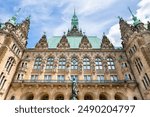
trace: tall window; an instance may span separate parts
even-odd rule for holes
[[[91,81],[91,75],[84,75],[84,80],[87,81]]]
[[[111,81],[114,82],[118,81],[118,79],[117,75],[110,75]]]
[[[34,67],[34,69],[41,69],[42,58],[41,57],[37,57],[35,60]]]
[[[125,74],[125,80],[132,80],[131,75],[129,74]]]
[[[137,58],[136,60],[135,58],[135,64],[138,71],[140,74],[140,72],[142,69],[143,65],[140,59],[141,58]]]
[[[78,69],[78,59],[74,57],[74,58],[71,59],[71,69]]]
[[[23,74],[18,74],[17,79],[18,80],[23,80]]]
[[[66,67],[66,59],[64,58],[60,58],[59,61],[59,69],[65,69]]]
[[[54,58],[53,57],[49,57],[47,60],[46,69],[52,69],[53,68]]]
[[[88,57],[85,57],[83,60],[83,67],[86,71],[86,69],[90,69],[90,61]]]
[[[8,73],[11,69],[15,61],[13,57],[9,57],[9,58],[6,63],[5,66],[7,72],[8,70]]]
[[[102,62],[100,58],[96,58],[95,61],[96,69],[102,69]]]
[[[115,68],[115,64],[112,58],[107,58],[108,69],[110,70],[114,70]]]
[[[145,73],[144,78],[142,81],[146,89],[148,89],[146,88],[150,86],[150,79],[148,75],[146,74],[148,73]]]
[[[0,82],[0,89],[3,89],[4,85],[6,81],[5,76],[4,75],[2,79]]]
[[[34,80],[38,80],[38,75],[31,75],[31,80],[36,81]]]
[[[51,79],[51,75],[44,75],[44,81],[50,81]]]
[[[64,81],[65,80],[65,76],[63,75],[58,75],[57,79],[58,77],[58,81]]]
[[[98,81],[103,82],[104,82],[104,75],[97,75],[97,77]]]
[[[6,81],[3,71],[0,75],[0,89],[2,89]]]
[[[128,67],[126,62],[125,62],[121,64],[121,67],[124,68]]]

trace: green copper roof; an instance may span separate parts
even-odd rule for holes
[[[79,48],[79,44],[81,43],[82,37],[83,36],[67,36],[68,41],[70,45],[70,48]],[[57,45],[60,41],[62,37],[63,36],[55,36],[53,37],[49,39],[48,38],[48,42],[49,48],[57,48]],[[96,36],[89,36],[87,37],[92,46],[92,48],[100,48],[100,39]]]
[[[128,8],[132,16],[133,22],[134,27],[135,26],[141,23],[141,21],[134,15],[129,7]]]
[[[75,27],[79,28],[78,27],[78,18],[74,9],[74,14],[72,18],[71,23],[72,28]]]

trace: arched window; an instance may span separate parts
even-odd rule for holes
[[[4,73],[3,71],[0,75],[0,81],[1,79],[4,74]]]
[[[83,62],[83,68],[84,70],[89,69],[90,69],[90,61],[88,57],[84,57]]]
[[[115,100],[122,100],[121,96],[116,94],[115,95]]]
[[[102,100],[107,100],[107,96],[103,94],[100,94],[99,99]]]
[[[64,100],[64,96],[61,94],[60,94],[56,96],[55,100]]]
[[[25,75],[22,74],[18,74],[17,79],[18,80],[23,80],[23,76]]]
[[[5,66],[7,72],[8,70],[8,73],[11,69],[15,61],[13,57],[9,57],[9,58],[6,63]]]
[[[10,100],[15,100],[15,96],[11,96]]]
[[[5,76],[4,75],[0,81],[0,90],[3,89],[4,86],[6,82]]]
[[[47,60],[46,69],[52,69],[53,68],[54,58],[53,57],[49,57]]]
[[[0,76],[0,87],[1,87],[5,79],[4,72],[2,72]]]
[[[95,61],[96,69],[102,69],[102,62],[100,58],[96,58]]]
[[[26,100],[33,100],[34,99],[34,95],[33,94],[29,94],[26,98]]]
[[[135,96],[132,98],[135,100],[137,100],[137,97]]]
[[[143,65],[140,59],[141,58],[137,58],[136,60],[135,58],[135,65],[139,73],[141,72]]]
[[[48,100],[49,98],[49,96],[50,95],[46,94],[42,96],[41,99],[42,100]]]
[[[93,97],[91,95],[87,94],[84,96],[84,100],[93,100]]]
[[[132,80],[131,76],[128,72],[126,75],[125,73],[125,80]]]
[[[35,60],[34,67],[34,69],[41,69],[42,58],[41,57],[37,57]]]
[[[74,57],[74,58],[71,59],[71,69],[78,69],[78,59]]]
[[[126,62],[123,62],[121,65],[122,68],[127,68],[128,66]]]
[[[66,67],[66,59],[63,57],[59,59],[59,69],[65,69]]]
[[[107,58],[108,69],[110,70],[114,70],[115,68],[115,64],[112,58]]]

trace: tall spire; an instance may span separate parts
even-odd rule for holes
[[[68,29],[67,36],[83,36],[81,29],[79,32],[79,28],[78,23],[79,25],[78,21],[78,17],[77,17],[75,9],[74,8],[74,12],[71,20],[71,30],[69,30]]]
[[[11,20],[10,18],[8,22],[14,25],[16,25],[16,21],[18,16],[21,9],[20,7],[14,16],[12,16]]]
[[[71,28],[78,28],[78,18],[76,14],[75,10],[74,8],[74,12],[71,22]]]
[[[128,8],[130,13],[131,13],[133,21],[134,21],[133,24],[135,26],[141,23],[142,22],[138,19],[137,18],[132,12],[129,6]]]
[[[122,19],[124,18],[120,18],[119,23],[120,27],[121,37],[123,40],[126,39],[128,39],[130,35],[134,34],[133,33],[133,26],[128,24],[127,22]]]

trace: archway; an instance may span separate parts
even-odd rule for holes
[[[49,95],[47,94],[43,94],[45,95],[42,95],[40,99],[43,100],[49,100]]]
[[[108,97],[104,94],[100,94],[99,97],[100,100],[108,100]]]
[[[93,96],[90,94],[85,94],[84,99],[85,100],[93,100]]]
[[[33,100],[34,98],[34,97],[33,93],[29,92],[26,92],[28,93],[23,94],[20,99],[27,100]]]
[[[62,94],[58,94],[57,96],[56,94],[55,100],[64,100],[64,95]]]
[[[117,92],[114,97],[115,100],[127,100],[127,98],[123,93]]]

